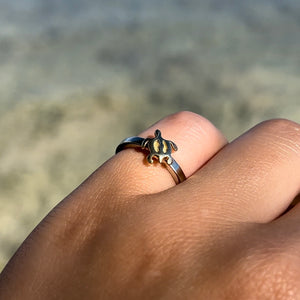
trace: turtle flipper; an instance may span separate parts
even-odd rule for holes
[[[173,161],[173,158],[170,156],[168,156],[168,159],[166,161],[168,165],[171,165]]]
[[[174,151],[177,151],[178,149],[177,145],[173,142],[171,141],[169,141],[170,144]]]
[[[151,164],[153,164],[153,155],[151,154],[150,153],[147,157],[147,161]]]

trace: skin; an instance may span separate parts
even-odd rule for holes
[[[299,204],[284,213],[300,191],[300,125],[287,120],[272,120],[261,123],[229,144],[221,133],[205,118],[190,112],[179,112],[160,121],[139,135],[148,138],[159,127],[164,137],[175,142],[179,150],[172,154],[186,174],[187,180],[177,186],[168,171],[161,164],[148,165],[143,152],[133,149],[126,149],[111,158],[47,215],[23,243],[0,276],[0,299],[208,299],[300,299],[300,209]]]

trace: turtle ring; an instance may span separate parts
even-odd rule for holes
[[[182,182],[187,178],[181,168],[172,156],[171,157],[172,150],[176,151],[179,149],[174,142],[162,138],[160,130],[156,129],[154,138],[143,138],[136,136],[130,137],[125,139],[120,143],[116,149],[116,153],[117,153],[127,148],[132,148],[137,147],[146,150],[150,153],[147,156],[147,161],[152,165],[154,161],[153,158],[157,159],[160,163],[165,165],[177,184]]]

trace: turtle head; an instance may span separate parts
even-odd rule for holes
[[[155,132],[155,137],[161,137],[161,131],[158,129],[156,129]]]

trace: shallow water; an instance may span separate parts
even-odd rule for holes
[[[138,85],[142,82],[146,85],[157,77],[152,67],[163,68],[160,72],[160,81],[170,85],[163,73],[167,65],[178,64],[191,74],[194,63],[199,69],[204,68],[205,77],[216,77],[213,71],[209,72],[208,68],[217,69],[230,74],[233,70],[239,73],[255,66],[271,71],[299,75],[300,17],[300,6],[299,1],[228,1],[138,1],[134,0],[104,1],[91,0],[87,1],[21,0],[10,1],[1,0],[0,5],[0,101],[10,103],[35,99],[44,99],[61,98],[77,92],[96,90],[107,87],[111,80],[124,81],[129,80]]]

